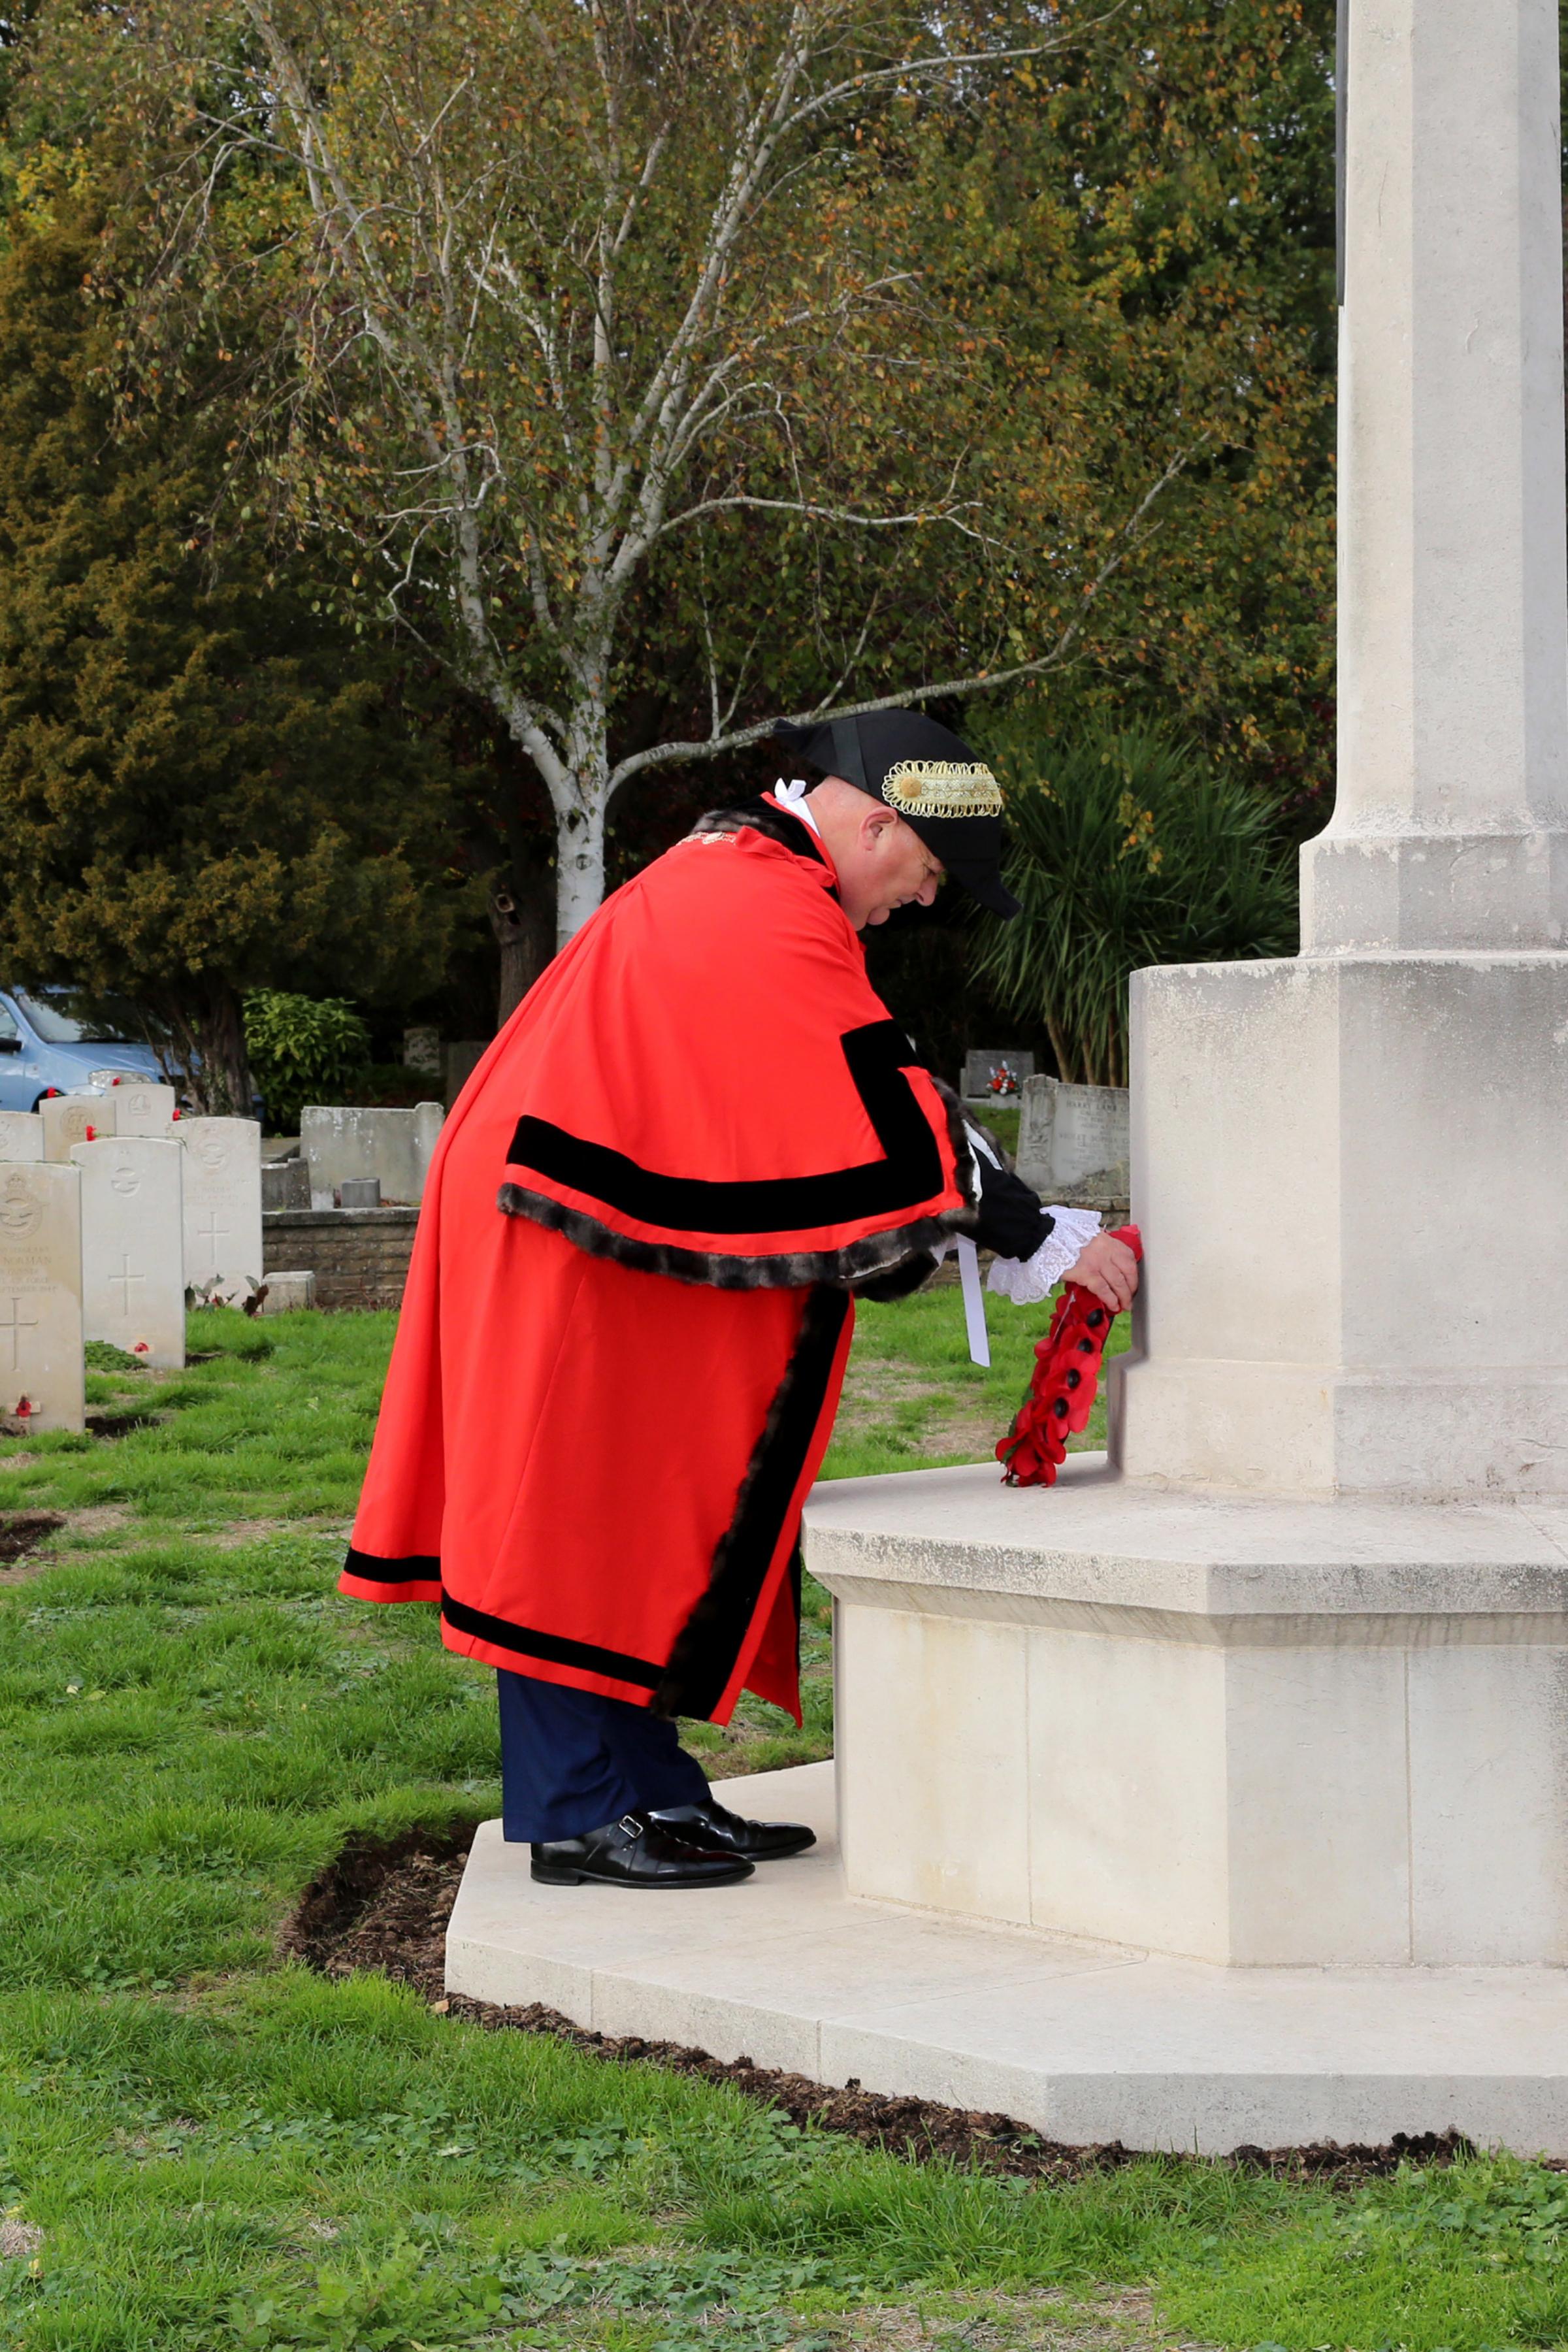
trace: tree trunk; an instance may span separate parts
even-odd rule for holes
[[[497,889],[490,901],[489,919],[500,950],[500,964],[498,992],[497,1026],[503,1025],[543,971],[554,952],[555,914],[548,865],[542,859],[513,857],[511,887]]]
[[[245,1045],[242,1008],[237,992],[226,981],[216,978],[208,982],[197,1005],[194,1027],[199,1061],[186,1072],[187,1088],[198,1110],[211,1116],[253,1117],[254,1087]]]

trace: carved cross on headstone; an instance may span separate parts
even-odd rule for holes
[[[121,1273],[118,1276],[108,1278],[109,1286],[121,1288],[121,1313],[129,1319],[131,1313],[129,1292],[132,1286],[142,1286],[145,1282],[145,1276],[130,1272],[128,1253],[121,1253]]]
[[[218,1221],[216,1210],[209,1208],[203,1222],[197,1225],[197,1237],[206,1245],[215,1273],[219,1270],[219,1238],[227,1236],[231,1230],[228,1225]]]
[[[14,1296],[0,1303],[0,1334],[8,1335],[10,1343],[10,1370],[20,1370],[19,1339],[22,1329],[37,1329],[37,1316],[23,1315],[21,1297]]]

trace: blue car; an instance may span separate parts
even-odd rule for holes
[[[144,1079],[163,1080],[166,1075],[147,1041],[149,1018],[130,1002],[65,986],[28,991],[0,988],[0,1109],[31,1111],[49,1091],[69,1092],[87,1087],[93,1070],[118,1071]]]

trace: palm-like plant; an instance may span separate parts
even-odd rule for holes
[[[1068,742],[1051,739],[1037,711],[1026,706],[999,715],[984,731],[985,746],[1007,792],[1010,851],[1005,876],[1024,911],[1013,923],[984,919],[976,967],[1001,1003],[1025,1022],[1044,1020],[1063,1079],[1119,1086],[1127,1084],[1127,983],[1132,970],[1155,964],[1237,960],[1290,953],[1296,941],[1297,896],[1294,860],[1272,829],[1268,809],[1255,794],[1216,774],[1193,748],[1145,729],[1092,732]]]

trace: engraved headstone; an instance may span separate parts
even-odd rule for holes
[[[183,1117],[173,1131],[184,1150],[183,1194],[185,1285],[214,1302],[244,1303],[261,1282],[263,1270],[260,1130],[258,1121],[234,1118]]]
[[[164,1084],[122,1079],[110,1089],[115,1108],[115,1133],[119,1136],[133,1135],[167,1138],[174,1135],[177,1096],[174,1087]]]
[[[116,1132],[116,1106],[113,1097],[106,1092],[84,1091],[45,1097],[40,1104],[38,1115],[42,1122],[45,1160],[55,1162],[68,1162],[74,1146],[87,1140],[89,1127],[100,1138]]]
[[[28,1112],[0,1111],[0,1161],[37,1161],[44,1158],[44,1122],[39,1115]]]
[[[71,1158],[82,1175],[83,1322],[87,1338],[111,1342],[155,1367],[178,1369],[184,1361],[184,1286],[182,1203],[183,1147],[177,1139],[119,1136],[74,1146]]]
[[[84,1426],[83,1339],[80,1177],[77,1168],[35,1160],[0,1164],[0,1412],[31,1429],[81,1431]]]
[[[1035,1055],[1006,1049],[992,1050],[972,1050],[966,1055],[963,1076],[963,1095],[969,1099],[1016,1100],[1026,1080],[1035,1074]]]
[[[1075,1192],[1126,1198],[1130,1151],[1130,1097],[1128,1089],[1066,1084],[1047,1076],[1035,1076],[1025,1082],[1016,1163],[1018,1174],[1047,1200],[1071,1200]]]
[[[442,1041],[439,1028],[433,1025],[418,1025],[406,1028],[404,1034],[403,1065],[408,1069],[439,1077],[442,1074]]]

